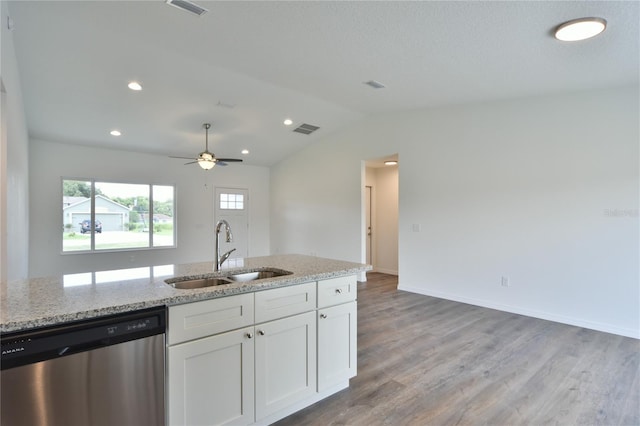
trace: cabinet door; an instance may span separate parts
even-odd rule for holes
[[[256,389],[256,419],[259,420],[310,396],[314,395],[316,390],[316,314],[314,311],[254,326],[256,333],[255,343],[256,351],[255,383]]]
[[[168,352],[168,416],[170,425],[234,425],[251,424],[254,420],[254,394],[253,389],[254,367],[254,348],[253,327],[238,330],[169,347]]]
[[[345,304],[318,310],[318,392],[355,376],[357,372],[357,306],[355,301]]]

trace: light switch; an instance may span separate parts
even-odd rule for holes
[[[413,224],[412,227],[413,232],[420,232],[421,230],[421,225],[419,224]]]

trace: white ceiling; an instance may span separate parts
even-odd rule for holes
[[[239,157],[242,148],[252,151],[245,163],[267,166],[368,115],[450,104],[520,97],[639,83],[639,1],[525,1],[363,2],[295,1],[225,2],[195,1],[210,11],[199,17],[170,6],[162,0],[144,1],[14,1],[9,3],[30,137],[54,141],[170,155],[195,156],[204,146],[202,123],[211,121],[210,148],[219,157]],[[560,43],[551,36],[551,30],[565,20],[595,15],[607,19],[609,28],[597,38],[582,42]],[[320,126],[320,130],[309,136],[291,132],[294,126],[304,123]],[[362,83],[374,78],[388,87],[377,91]],[[132,80],[141,81],[144,91],[132,92],[125,85]],[[108,134],[115,127],[124,134],[117,138]],[[287,128],[281,122],[289,116],[295,125]]]

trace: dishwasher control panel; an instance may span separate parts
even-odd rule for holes
[[[162,307],[128,313],[103,317],[21,332],[3,334],[0,338],[1,354],[0,363],[2,370],[80,352],[164,333],[166,329],[166,308]]]

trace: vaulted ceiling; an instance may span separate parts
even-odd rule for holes
[[[240,150],[249,149],[245,163],[267,166],[369,115],[454,104],[523,97],[639,83],[639,1],[426,1],[422,2],[312,1],[195,1],[209,11],[199,17],[166,4],[163,0],[138,1],[11,1],[9,7],[30,137],[46,140],[168,155],[194,156],[204,148],[203,122],[211,122],[210,149],[220,157],[241,157]],[[587,41],[568,43],[555,40],[551,30],[566,20],[596,15],[609,21],[605,33]],[[304,122],[321,128],[308,136],[291,130]],[[140,81],[144,90],[135,93],[126,87],[131,80]],[[363,83],[375,79],[387,87],[377,90]],[[117,138],[108,133],[115,128],[123,133]],[[293,126],[282,125],[285,118],[291,118]]]

